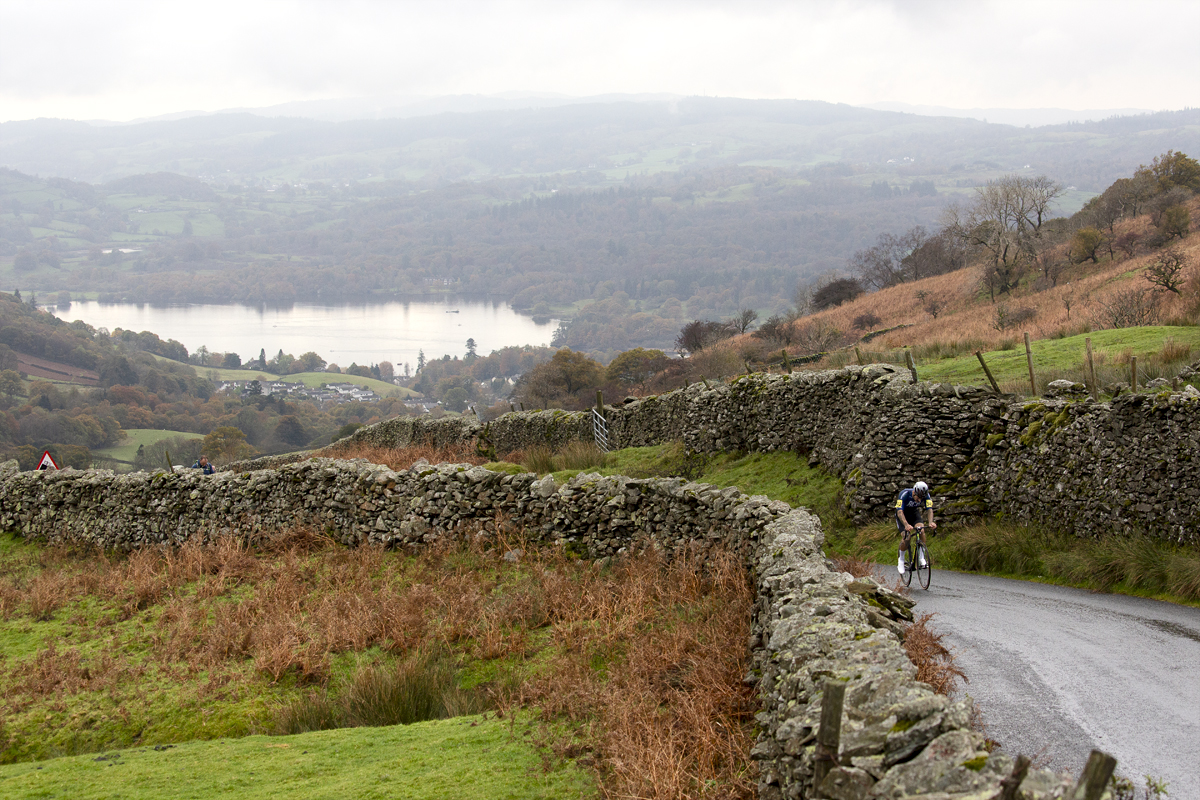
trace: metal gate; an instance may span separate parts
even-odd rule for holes
[[[592,407],[592,417],[595,443],[602,452],[610,452],[609,434],[606,420],[604,416],[597,408]]]

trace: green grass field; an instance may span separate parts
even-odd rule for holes
[[[373,390],[382,397],[396,392],[402,397],[411,397],[419,394],[413,390],[375,379],[341,373],[319,372],[307,372],[290,374],[281,376],[260,370],[232,369],[196,366],[192,365],[198,375],[224,381],[244,381],[249,380],[299,382],[309,387],[317,387],[323,384],[334,383],[349,383]],[[172,361],[162,356],[155,356],[162,361]]]
[[[93,451],[98,455],[125,461],[132,461],[137,451],[139,446],[151,444],[162,439],[176,436],[188,438],[203,438],[203,434],[157,429],[126,429],[127,438],[120,444],[112,447],[100,449]]]
[[[379,728],[362,728],[273,737],[261,736],[185,743],[158,750],[148,747],[0,766],[0,796],[12,800],[39,798],[73,798],[77,800],[237,797],[246,800],[286,797],[295,800],[326,798],[405,798],[431,800],[473,797],[493,800],[531,798],[585,798],[597,795],[593,776],[569,762],[548,767],[524,736],[528,727],[503,720],[474,716]]]
[[[1031,344],[1035,374],[1040,381],[1062,377],[1082,382],[1086,351],[1086,339],[1091,338],[1098,373],[1105,372],[1111,378],[1119,377],[1123,365],[1124,381],[1129,381],[1127,351],[1138,358],[1140,382],[1161,372],[1158,362],[1151,357],[1157,355],[1169,340],[1177,346],[1190,347],[1190,354],[1184,360],[1193,360],[1200,351],[1200,327],[1155,327],[1101,330],[1060,339],[1035,340]],[[987,381],[976,357],[972,353],[936,360],[918,360],[918,373],[921,381],[987,386]],[[983,354],[989,368],[1003,389],[1008,384],[1008,390],[1028,392],[1028,372],[1023,341],[1014,336],[1012,349],[991,351]],[[1105,375],[1099,375],[1103,385]]]

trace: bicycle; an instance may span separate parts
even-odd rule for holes
[[[924,530],[924,524],[919,523],[914,526],[914,532],[910,537],[909,547],[905,552],[905,566],[904,579],[906,587],[911,585],[913,573],[917,573],[919,585],[927,591],[931,583],[932,562],[926,546],[921,540]]]

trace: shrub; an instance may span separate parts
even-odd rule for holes
[[[812,304],[817,310],[821,310],[843,304],[854,299],[863,293],[863,287],[857,280],[850,278],[835,279],[813,293]]]
[[[1002,303],[997,305],[994,311],[994,318],[993,327],[999,331],[1005,331],[1019,326],[1035,318],[1037,314],[1035,309],[1024,307],[1011,308]]]
[[[854,319],[852,324],[855,329],[866,331],[871,329],[880,324],[882,320],[879,316],[870,312],[858,315]]]
[[[1086,227],[1076,232],[1071,241],[1070,254],[1073,262],[1080,263],[1090,260],[1094,263],[1098,263],[1098,254],[1105,242],[1105,235],[1095,227]]]

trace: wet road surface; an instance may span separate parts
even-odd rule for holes
[[[970,682],[964,689],[980,706],[988,736],[1000,742],[1006,752],[1028,754],[1040,765],[1078,775],[1094,747],[1118,758],[1117,771],[1140,787],[1146,774],[1167,780],[1170,798],[1200,798],[1200,609],[1155,601],[1019,581],[935,570],[929,591],[919,589],[914,579],[911,591],[919,612],[938,614],[930,625],[942,633]],[[890,584],[897,576],[894,566],[887,577]]]

